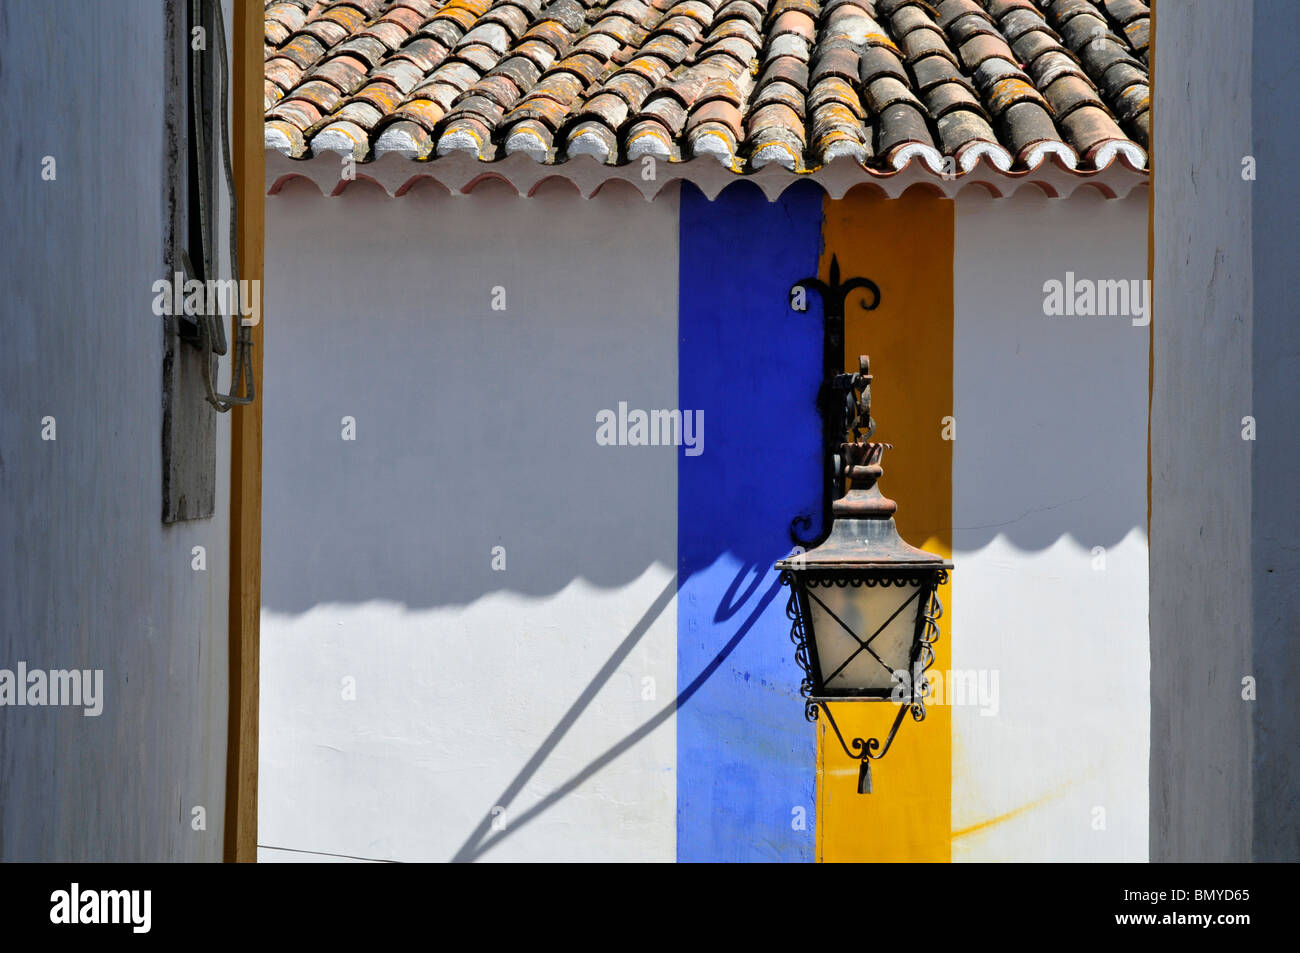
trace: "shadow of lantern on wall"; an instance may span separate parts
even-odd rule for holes
[[[817,545],[779,561],[776,566],[791,592],[787,607],[796,661],[805,675],[801,685],[807,720],[815,722],[823,711],[847,756],[860,762],[858,793],[872,792],[870,762],[885,757],[907,713],[916,721],[924,720],[928,684],[925,672],[933,665],[941,607],[937,593],[953,566],[942,557],[911,546],[900,538],[893,516],[898,506],[879,491],[883,453],[891,445],[871,441],[876,425],[870,414],[870,373],[868,357],[861,356],[856,374],[834,374],[824,383],[820,404],[834,426],[843,421],[839,448],[827,448],[832,483],[839,497],[832,502],[830,530]],[[885,739],[855,737],[846,741],[831,713],[831,702],[895,702],[900,706]],[[831,297],[823,295],[827,312],[832,309]],[[838,267],[832,267],[832,286],[838,276]],[[828,328],[837,324],[828,314]],[[841,313],[839,342],[843,342]]]

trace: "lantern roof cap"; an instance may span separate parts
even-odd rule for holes
[[[840,453],[853,486],[844,496],[833,503],[833,521],[830,533],[822,543],[807,552],[796,553],[777,562],[775,568],[783,571],[947,569],[953,566],[944,557],[910,545],[899,535],[893,515],[898,508],[895,502],[883,496],[877,484],[883,473],[881,459],[888,444],[865,441],[842,444]]]

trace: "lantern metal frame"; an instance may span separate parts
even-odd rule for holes
[[[811,617],[808,587],[797,580],[797,555],[782,569],[781,582],[791,589],[785,613],[791,622],[790,638],[795,647],[795,660],[804,674],[800,691],[805,700],[805,719],[813,723],[824,713],[846,755],[857,760],[878,760],[888,752],[907,712],[918,723],[926,718],[925,700],[930,690],[925,674],[935,662],[934,644],[939,636],[938,622],[942,615],[942,606],[936,590],[948,580],[948,566],[916,571],[875,569],[865,566],[860,570],[827,571],[819,574],[819,581],[848,586],[916,586],[916,593],[900,606],[895,616],[917,600],[922,603],[917,612],[905,690],[848,689],[828,692],[824,685],[835,673],[823,679],[815,638],[809,638],[803,621]],[[899,710],[883,742],[877,737],[846,739],[832,715],[829,702],[895,701],[899,703]],[[836,616],[836,620],[861,646],[841,665],[841,669],[860,652],[867,651],[884,667],[889,668],[869,647],[871,641],[893,620],[893,615],[865,639]],[[822,603],[828,614],[835,615]]]

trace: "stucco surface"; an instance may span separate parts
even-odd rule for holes
[[[0,119],[7,134],[0,212],[8,234],[0,268],[5,343],[0,348],[0,507],[1,667],[103,669],[103,714],[85,718],[79,708],[11,708],[0,709],[0,860],[220,860],[226,756],[229,421],[218,420],[216,514],[210,519],[164,527],[161,518],[162,319],[151,313],[152,284],[163,273],[163,5],[159,3],[88,4],[60,0],[39,4],[6,3],[0,13]],[[191,569],[193,546],[206,548],[206,572]],[[55,417],[55,441],[42,441],[42,417]],[[206,810],[206,831],[191,829],[194,807]],[[42,158],[55,159],[55,180],[42,180]]]
[[[789,643],[788,594],[772,565],[791,551],[790,522],[801,513],[820,523],[821,427],[815,410],[823,355],[821,309],[813,294],[805,312],[791,309],[790,285],[816,273],[825,199],[815,187],[792,188],[774,202],[746,183],[710,201],[693,186],[683,186],[680,230],[679,399],[684,407],[704,409],[708,435],[706,453],[678,460],[678,546],[677,667],[680,705],[677,720],[677,859],[695,862],[812,860],[818,820],[815,807],[816,741],[798,693],[801,677]]]
[[[425,185],[396,200],[365,182],[332,199],[299,182],[268,199],[266,384],[260,844],[377,859],[556,859],[671,860],[675,858],[676,535],[677,447],[598,445],[596,415],[604,409],[677,406],[677,201],[667,197],[651,205],[627,188],[582,201],[565,185],[544,186],[531,200],[490,182],[465,200]],[[342,440],[343,417],[355,418],[355,441]],[[355,700],[344,699],[344,678],[354,678]],[[495,546],[504,550],[504,570],[493,569]]]
[[[1163,4],[1158,19],[1154,110],[1158,173],[1154,184],[1155,294],[1151,461],[1152,483],[1151,538],[1152,749],[1151,786],[1152,859],[1162,861],[1242,861],[1250,859],[1252,836],[1252,706],[1242,698],[1242,679],[1253,672],[1251,535],[1253,443],[1242,440],[1242,418],[1253,413],[1252,342],[1255,305],[1252,284],[1252,191],[1242,176],[1242,160],[1252,149],[1251,98],[1252,2],[1226,0],[1217,4]]]
[[[364,181],[329,199],[302,181],[269,198],[267,313],[278,317],[267,347],[261,843],[267,860],[309,850],[326,859],[801,859],[813,854],[812,784],[816,776],[812,731],[802,722],[780,593],[768,592],[764,567],[788,547],[788,521],[815,503],[817,325],[788,310],[787,285],[815,267],[823,200],[814,193],[769,205],[757,194],[649,202],[616,187],[586,201],[558,182],[527,199],[489,182],[464,199],[425,183],[399,199]],[[1063,202],[1026,194],[1009,200],[964,197],[956,211],[954,385],[952,669],[999,678],[995,715],[964,705],[952,709],[951,822],[953,859],[1146,859],[1148,708],[1146,449],[1149,330],[1129,316],[1048,317],[1042,285],[1070,270],[1093,280],[1146,276],[1145,201],[1082,194]],[[598,447],[594,414],[619,404],[706,411],[704,455],[692,458],[665,447]],[[494,546],[505,547],[506,571],[492,570]],[[893,487],[906,506],[905,467]],[[911,734],[944,729],[938,716]],[[750,235],[769,236],[755,258]]]
[[[1300,206],[1300,181],[1288,171],[1300,148],[1300,129],[1290,76],[1295,66],[1291,39],[1300,34],[1300,6],[1288,0],[1261,0],[1254,9],[1252,93],[1252,152],[1259,175],[1250,186],[1253,288],[1252,409],[1260,429],[1253,447],[1252,510],[1252,554],[1254,643],[1252,673],[1259,684],[1254,711],[1254,860],[1295,862],[1300,859],[1300,771],[1295,760],[1300,749],[1300,707],[1294,687],[1300,680],[1300,553],[1295,542],[1300,526],[1300,442],[1294,439],[1293,424],[1300,416],[1300,308],[1293,271],[1296,258],[1296,213]]]
[[[1005,202],[970,196],[957,203],[954,415],[952,657],[954,671],[975,673],[996,696],[996,705],[967,702],[953,707],[953,860],[971,861],[1141,861],[1147,857],[1147,824],[1150,654],[1147,634],[1146,447],[1149,331],[1130,316],[1045,316],[1043,284],[1073,270],[1079,279],[1146,279],[1146,203],[1140,195],[1116,202],[1081,195],[1062,203],[1023,194]]]

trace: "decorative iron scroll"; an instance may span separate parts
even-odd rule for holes
[[[795,659],[803,674],[800,690],[801,696],[806,698],[810,696],[814,684],[802,616],[799,610],[797,593],[794,587],[792,577],[788,571],[782,571],[779,581],[790,588],[790,594],[787,604],[786,613],[791,622],[790,638],[795,647]],[[807,718],[807,709],[804,714]]]
[[[810,538],[801,537],[800,530],[811,531],[813,519],[803,514],[792,521],[789,534],[796,545],[809,549],[824,541],[829,532],[831,504],[843,491],[843,464],[837,451],[846,434],[851,433],[850,441],[855,442],[863,430],[868,438],[875,429],[869,414],[869,375],[862,380],[866,368],[859,374],[843,374],[845,359],[845,309],[848,296],[857,290],[870,294],[859,303],[864,311],[874,310],[881,301],[880,288],[870,279],[855,277],[842,282],[837,257],[832,255],[828,282],[816,277],[802,279],[791,288],[792,295],[799,288],[817,291],[822,300],[824,321],[822,383],[816,400],[823,422],[824,467],[823,482],[823,523],[820,535]],[[858,399],[862,389],[859,384],[866,385],[865,404]]]
[[[837,588],[861,588],[918,587],[925,584],[928,580],[918,577],[909,577],[905,575],[861,578],[836,575],[829,575],[819,579],[815,579],[810,576],[807,580],[808,584],[828,588],[833,585]]]

